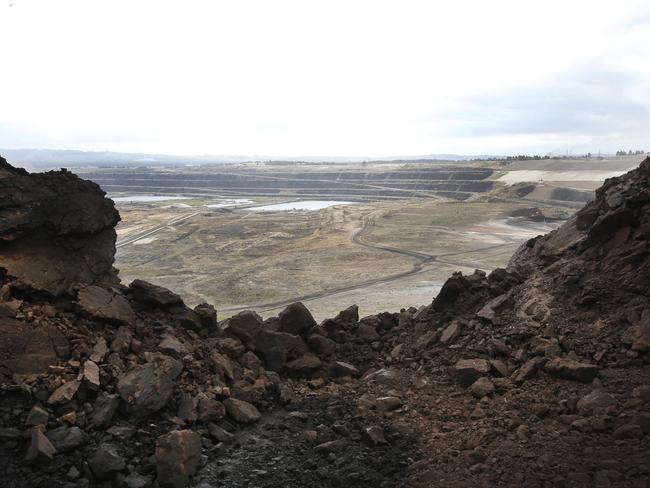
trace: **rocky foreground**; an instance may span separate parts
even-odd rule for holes
[[[190,310],[175,293],[141,280],[121,286],[113,266],[117,211],[98,186],[65,171],[31,175],[0,160],[0,479],[5,487],[212,487],[440,487],[513,486],[540,487],[613,486],[642,488],[650,485],[650,158],[626,175],[606,181],[594,200],[556,231],[528,242],[516,253],[507,269],[451,276],[430,306],[361,318],[354,306],[318,325],[300,302],[267,321],[247,311],[219,323],[214,307],[205,303]]]

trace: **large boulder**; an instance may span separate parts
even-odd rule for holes
[[[255,336],[254,346],[255,350],[263,359],[268,369],[274,371],[281,371],[285,366],[288,361],[298,358],[307,352],[307,347],[299,336],[294,335],[283,332],[278,332],[267,330],[263,330]]]
[[[440,291],[433,301],[432,306],[433,312],[441,313],[448,318],[454,318],[462,314],[470,314],[478,312],[485,304],[490,297],[490,286],[487,278],[485,272],[477,270],[470,275],[465,276],[460,272],[455,272],[443,285]]]
[[[195,474],[200,464],[201,458],[201,438],[199,434],[190,430],[177,430],[159,437],[156,445],[155,454],[155,459],[159,485],[164,488],[183,488],[188,484],[189,478]]]
[[[113,268],[116,235],[114,227],[121,220],[112,200],[108,199],[97,184],[84,180],[65,170],[31,174],[12,167],[0,156],[0,246],[1,264],[7,275],[16,278],[19,284],[55,295],[66,294],[74,283],[93,284],[118,284],[117,271]]]
[[[180,374],[183,368],[182,364],[178,361],[169,357],[163,356],[152,362],[136,366],[127,372],[119,381],[117,385],[117,391],[123,402],[126,412],[134,419],[139,421],[163,408],[171,397],[176,379]]]
[[[316,322],[308,309],[301,302],[297,302],[286,307],[279,315],[279,330],[285,332],[296,335],[301,335],[316,325]]]
[[[335,316],[333,320],[346,326],[351,326],[357,323],[359,320],[358,306],[355,304],[341,311]]]
[[[226,322],[224,328],[224,332],[240,340],[245,344],[250,345],[263,326],[263,320],[257,313],[247,310],[239,313],[229,318]]]
[[[132,324],[135,320],[135,315],[128,300],[115,290],[95,285],[83,286],[78,292],[77,297],[77,303],[81,310],[94,318],[120,324]]]
[[[174,306],[183,306],[184,303],[180,296],[165,288],[136,278],[129,286],[130,293],[136,301],[154,308],[166,308]]]
[[[346,338],[346,333],[355,326],[359,322],[358,307],[357,305],[353,305],[338,313],[333,319],[328,319],[324,320],[320,327],[328,337],[338,342],[343,342]],[[383,314],[379,314],[378,316],[368,318],[374,321],[371,325],[377,328],[375,323],[380,321]]]
[[[206,303],[201,303],[194,308],[194,311],[199,318],[201,325],[205,328],[209,330],[215,329],[217,326],[217,312],[213,305]]]

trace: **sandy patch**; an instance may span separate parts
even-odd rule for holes
[[[538,182],[551,181],[555,182],[580,181],[592,181],[601,182],[608,178],[618,176],[626,172],[624,171],[598,171],[594,170],[574,171],[553,171],[531,170],[519,170],[515,171],[510,171],[496,180],[510,185],[523,182]]]
[[[133,242],[132,244],[135,245],[141,245],[148,244],[155,241],[158,238],[154,237],[145,237],[143,238]]]

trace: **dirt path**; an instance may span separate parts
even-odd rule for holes
[[[127,245],[131,244],[156,233],[163,229],[173,225],[189,219],[201,213],[202,212],[199,211],[183,215],[179,217],[175,217],[171,219],[166,223],[152,228],[133,237],[126,238],[120,242],[116,242],[116,248],[120,248]]]
[[[273,302],[261,303],[221,309],[225,312],[237,312],[245,310],[256,310],[260,312],[269,312],[296,302],[305,302],[323,298],[344,292],[361,289],[372,286],[396,281],[428,270],[427,266],[435,262],[463,266],[462,262],[448,262],[440,259],[496,249],[511,245],[513,243],[510,239],[504,243],[487,246],[481,248],[451,253],[436,255],[388,246],[367,243],[361,239],[370,234],[375,224],[374,219],[375,211],[361,217],[362,225],[351,236],[350,241],[357,245],[381,251],[393,253],[410,257],[416,260],[411,269],[406,271],[379,278],[364,281],[351,285],[344,286]],[[472,267],[473,263],[467,262],[468,267]]]

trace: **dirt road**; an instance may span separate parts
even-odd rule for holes
[[[140,240],[156,233],[174,224],[176,224],[189,219],[201,213],[202,212],[198,211],[178,217],[175,217],[171,219],[166,223],[162,225],[156,226],[148,230],[133,237],[125,238],[124,240],[116,242],[116,248],[120,248],[127,245],[134,243]]]
[[[367,243],[362,238],[372,233],[375,222],[374,217],[375,211],[365,215],[361,219],[362,224],[352,235],[350,239],[354,244],[373,249],[407,256],[416,259],[411,269],[403,272],[393,274],[383,277],[363,281],[350,285],[323,290],[315,293],[302,295],[279,301],[253,304],[222,309],[223,312],[238,312],[244,310],[255,310],[261,312],[269,312],[299,301],[304,302],[323,298],[344,292],[361,289],[379,284],[397,281],[428,270],[428,265],[438,262],[442,264],[449,264],[472,267],[475,263],[451,262],[443,259],[458,256],[510,246],[515,241],[510,239],[506,242],[464,251],[436,255],[394,247]]]

